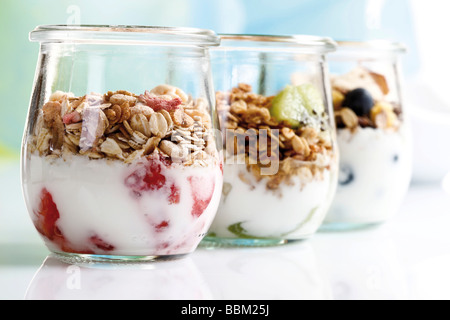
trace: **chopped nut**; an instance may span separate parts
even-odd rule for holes
[[[234,102],[231,105],[231,109],[229,110],[233,113],[240,115],[246,112],[247,110],[247,104],[245,101],[241,100]]]
[[[349,108],[342,108],[338,114],[342,119],[343,122],[347,128],[354,129],[358,127],[358,117],[355,113],[354,111]]]

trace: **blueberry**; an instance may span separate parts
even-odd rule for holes
[[[351,184],[355,179],[355,176],[352,169],[348,166],[341,166],[339,176],[339,185],[344,186]]]
[[[358,116],[365,116],[370,114],[370,112],[374,106],[374,100],[370,93],[366,90],[362,88],[358,88],[348,93],[347,94],[344,101],[342,105],[353,110]]]
[[[399,155],[397,154],[393,156],[393,162],[395,163],[399,162]]]

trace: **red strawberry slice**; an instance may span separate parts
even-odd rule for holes
[[[44,188],[41,192],[40,198],[41,200],[38,212],[35,212],[38,218],[36,225],[36,230],[48,239],[53,241],[58,238],[60,239],[64,239],[63,235],[56,225],[57,220],[60,218],[60,215],[56,205],[53,200],[52,196],[48,190]]]
[[[98,236],[96,235],[91,237],[90,237],[89,241],[99,249],[103,251],[111,251],[115,250],[115,247],[112,245],[106,242]]]
[[[215,182],[214,178],[198,177],[190,177],[188,178],[191,188],[191,192],[194,200],[194,204],[192,208],[191,214],[195,217],[200,217],[208,207],[212,199],[214,193],[215,187]]]

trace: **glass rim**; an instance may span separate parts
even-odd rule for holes
[[[395,53],[407,53],[407,46],[401,42],[382,39],[377,39],[379,40],[357,41],[337,40],[338,50],[341,49],[367,50],[368,51],[390,52]]]
[[[35,42],[69,42],[92,43],[157,44],[195,46],[218,46],[220,43],[220,39],[214,31],[206,29],[183,27],[150,26],[116,25],[39,25],[30,34],[30,41]]]
[[[222,42],[226,41],[249,42],[249,43],[254,42],[265,43],[269,47],[277,46],[281,47],[284,45],[289,47],[309,49],[320,52],[331,52],[337,50],[337,44],[331,37],[325,37],[309,35],[274,35],[252,34],[218,34]],[[223,47],[227,47],[225,44]]]

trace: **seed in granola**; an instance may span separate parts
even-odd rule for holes
[[[165,137],[167,135],[168,131],[168,124],[163,114],[157,112],[153,114],[152,114],[149,121],[150,126],[152,134],[161,138]]]
[[[146,116],[142,114],[135,114],[131,119],[129,124],[132,129],[144,135],[148,138],[152,136],[151,128],[150,124]]]

